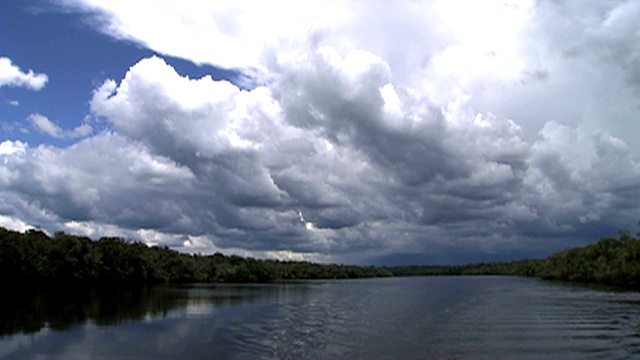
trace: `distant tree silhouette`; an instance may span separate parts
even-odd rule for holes
[[[245,258],[233,255],[228,256],[218,253],[211,255],[192,255],[180,253],[165,247],[150,247],[138,242],[131,242],[115,237],[104,237],[96,241],[58,231],[52,238],[39,229],[30,229],[22,233],[0,227],[0,279],[8,283],[39,282],[133,283],[146,284],[169,282],[271,282],[308,279],[340,279],[365,277],[435,275],[511,275],[537,277],[554,280],[605,284],[635,288],[640,287],[640,240],[631,236],[630,230],[621,230],[618,238],[605,238],[593,244],[556,253],[545,259],[529,259],[511,262],[498,262],[451,266],[419,266],[373,267]]]
[[[323,265],[306,262],[294,262],[245,258],[233,255],[228,257],[220,253],[206,256],[184,254],[168,248],[155,246],[150,247],[138,242],[129,242],[121,238],[113,237],[104,237],[96,241],[60,232],[56,232],[52,238],[40,230],[30,229],[23,233],[0,228],[0,278],[6,282],[57,282],[144,283],[177,282],[267,282],[306,279],[391,276],[391,272],[384,268],[337,265]]]

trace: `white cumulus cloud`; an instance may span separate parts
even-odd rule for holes
[[[64,0],[60,4],[87,17],[97,30],[115,38],[135,42],[160,53],[233,69],[256,80],[249,89],[207,76],[197,79],[182,76],[159,56],[138,60],[123,77],[104,81],[90,97],[92,115],[107,122],[111,131],[94,134],[87,128],[64,130],[42,115],[34,114],[29,120],[42,132],[58,138],[87,136],[69,147],[31,146],[15,142],[2,143],[0,215],[51,228],[73,229],[93,236],[114,232],[187,251],[228,249],[266,256],[346,261],[372,261],[396,254],[421,254],[430,259],[461,259],[472,253],[489,256],[542,255],[603,236],[635,222],[640,212],[640,154],[637,146],[638,82],[635,76],[638,50],[636,14],[640,9],[632,3],[570,2],[383,2],[200,2],[140,1],[133,4],[95,0]]]
[[[31,70],[24,72],[7,57],[0,57],[0,87],[5,86],[24,87],[33,90],[41,90],[46,84],[48,80],[48,76],[43,73],[35,73]]]

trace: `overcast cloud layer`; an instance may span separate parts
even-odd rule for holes
[[[29,118],[40,131],[59,138],[84,137],[70,147],[36,146],[7,139],[0,144],[0,224],[20,228],[32,225],[94,236],[115,234],[189,251],[232,251],[243,254],[301,258],[323,261],[369,262],[401,254],[415,254],[437,262],[544,255],[560,249],[590,242],[635,223],[640,214],[640,116],[640,2],[413,2],[361,1],[299,2],[240,2],[232,6],[198,1],[139,1],[131,3],[91,0],[60,0],[58,5],[79,13],[97,30],[117,39],[135,42],[156,52],[239,71],[238,83],[182,77],[159,56],[140,60],[121,78],[108,80],[89,95],[93,120],[106,121],[112,130],[93,134],[90,124],[66,131],[40,113]],[[18,72],[0,84],[43,87],[47,76]]]

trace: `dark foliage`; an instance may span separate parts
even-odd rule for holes
[[[533,259],[528,259],[511,262],[502,262],[480,263],[465,265],[457,265],[453,266],[447,265],[419,266],[404,266],[390,267],[389,269],[394,276],[448,276],[471,275],[499,275],[522,276],[538,276],[545,260]]]
[[[537,277],[552,280],[609,285],[628,288],[640,288],[640,240],[631,236],[629,230],[621,230],[619,238],[605,238],[596,243],[583,247],[571,249],[556,253],[546,259],[532,259],[510,262],[483,263],[457,266],[412,266],[392,267],[388,269],[396,276],[433,275],[507,275]]]
[[[536,275],[546,279],[577,282],[605,284],[630,288],[640,288],[640,240],[631,236],[629,231],[622,230],[619,238],[606,238],[582,248],[576,248],[557,253],[545,260]]]
[[[532,259],[510,262],[483,263],[455,266],[422,266],[368,267],[304,262],[269,260],[228,256],[218,253],[211,255],[188,255],[163,247],[148,247],[144,244],[111,237],[93,241],[89,238],[74,236],[59,232],[52,238],[39,230],[29,230],[23,233],[0,228],[0,279],[8,283],[38,282],[135,283],[146,284],[168,282],[259,283],[309,279],[336,279],[393,276],[465,275],[506,275],[538,277],[553,280],[603,284],[635,288],[640,287],[640,240],[631,236],[629,231],[622,230],[619,238],[607,238],[585,247],[571,249],[554,254],[546,259]]]
[[[165,247],[149,247],[139,242],[128,242],[120,238],[106,237],[94,242],[86,237],[80,237],[58,232],[52,238],[40,230],[29,230],[23,233],[0,228],[0,280],[11,283],[35,282],[134,283],[188,282],[214,282],[218,283],[271,282],[305,279],[330,279],[391,276],[390,272],[383,268],[270,260],[263,260],[224,255],[219,253],[207,256],[183,254]]]

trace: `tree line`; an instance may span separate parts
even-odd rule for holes
[[[619,238],[606,238],[587,246],[558,252],[545,259],[529,259],[510,262],[495,262],[453,266],[445,265],[380,267],[328,264],[319,264],[301,261],[287,261],[247,258],[234,255],[229,256],[218,253],[211,255],[193,255],[181,253],[166,247],[148,246],[139,242],[131,242],[115,237],[104,237],[96,241],[84,237],[58,232],[52,237],[39,230],[33,229],[21,233],[0,227],[0,279],[8,283],[25,281],[38,282],[59,282],[142,283],[146,284],[168,282],[258,283],[314,279],[335,279],[398,276],[457,275],[507,275],[537,277],[552,280],[605,284],[626,287],[640,288],[640,240],[632,236],[628,230],[621,231]]]
[[[241,257],[234,255],[228,256],[218,253],[211,255],[184,254],[166,247],[148,246],[139,242],[131,242],[115,237],[104,237],[96,241],[84,237],[58,232],[52,237],[37,229],[31,229],[22,233],[0,227],[0,280],[10,283],[27,281],[34,282],[60,282],[145,283],[182,282],[243,283],[251,282],[258,283],[308,279],[334,279],[391,276],[391,272],[386,268],[290,261],[268,260]]]
[[[484,263],[456,266],[403,266],[389,268],[394,276],[438,275],[505,275],[535,277],[551,280],[609,285],[628,288],[640,288],[640,239],[633,237],[628,230],[622,230],[618,238],[609,237],[583,247],[578,247],[555,253],[544,259],[529,259],[510,262],[500,262]]]
[[[547,279],[566,281],[603,284],[633,288],[640,288],[640,239],[631,236],[629,230],[621,230],[619,238],[605,238],[596,243],[583,247],[571,249],[556,253],[541,262],[537,276]]]

